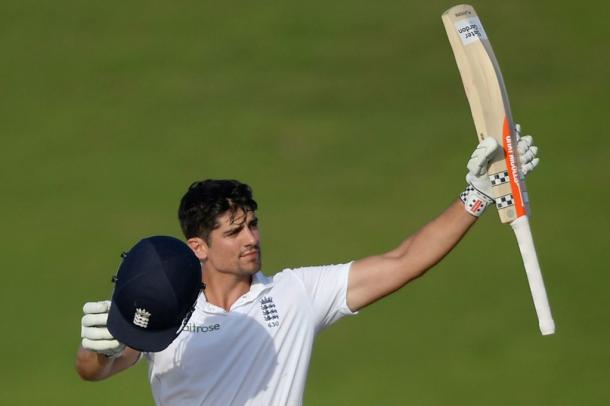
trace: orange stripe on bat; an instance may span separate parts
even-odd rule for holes
[[[518,161],[516,154],[517,145],[513,145],[513,139],[511,135],[511,130],[507,116],[505,117],[503,125],[503,138],[502,136],[505,160],[509,175],[509,180],[515,204],[517,218],[527,214],[523,201],[521,190],[519,182]]]

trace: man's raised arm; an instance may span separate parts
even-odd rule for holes
[[[491,184],[486,172],[491,158],[501,150],[494,139],[488,138],[481,142],[473,153],[467,166],[469,171],[466,177],[469,185],[456,201],[440,215],[404,241],[395,249],[386,253],[358,260],[353,263],[349,275],[347,295],[347,305],[352,311],[356,311],[399,289],[404,285],[422,275],[452,250],[488,205],[493,203],[490,194]],[[531,137],[527,136],[520,139],[519,151],[521,159],[521,170],[523,174],[532,170],[538,163],[537,148],[533,146]]]

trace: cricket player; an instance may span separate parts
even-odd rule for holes
[[[489,197],[491,186],[486,170],[491,158],[501,148],[493,138],[487,138],[479,144],[468,162],[467,189],[445,211],[390,251],[343,264],[286,269],[268,277],[261,272],[261,237],[258,226],[257,206],[249,186],[234,180],[206,180],[192,184],[180,202],[179,217],[186,241],[201,263],[204,289],[197,299],[195,310],[184,329],[165,350],[153,353],[140,353],[115,340],[105,326],[110,301],[85,303],[82,321],[82,344],[77,353],[76,368],[82,379],[93,381],[105,379],[130,367],[143,357],[148,363],[148,377],[156,403],[160,405],[261,405],[301,405],[314,339],[319,332],[339,320],[398,290],[423,274],[441,260],[459,241],[493,200]],[[530,136],[524,136],[518,143],[521,164],[520,171],[524,175],[538,164],[537,151]]]

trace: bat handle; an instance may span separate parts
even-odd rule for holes
[[[525,268],[528,281],[539,323],[540,330],[543,335],[550,335],[555,333],[555,325],[552,316],[537,256],[527,214],[513,221],[511,225],[515,233]]]

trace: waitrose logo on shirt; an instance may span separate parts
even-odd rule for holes
[[[187,332],[196,333],[207,333],[216,331],[220,330],[221,325],[217,323],[218,324],[213,324],[205,326],[201,325],[197,325],[192,323],[188,323],[184,328],[183,331]]]

